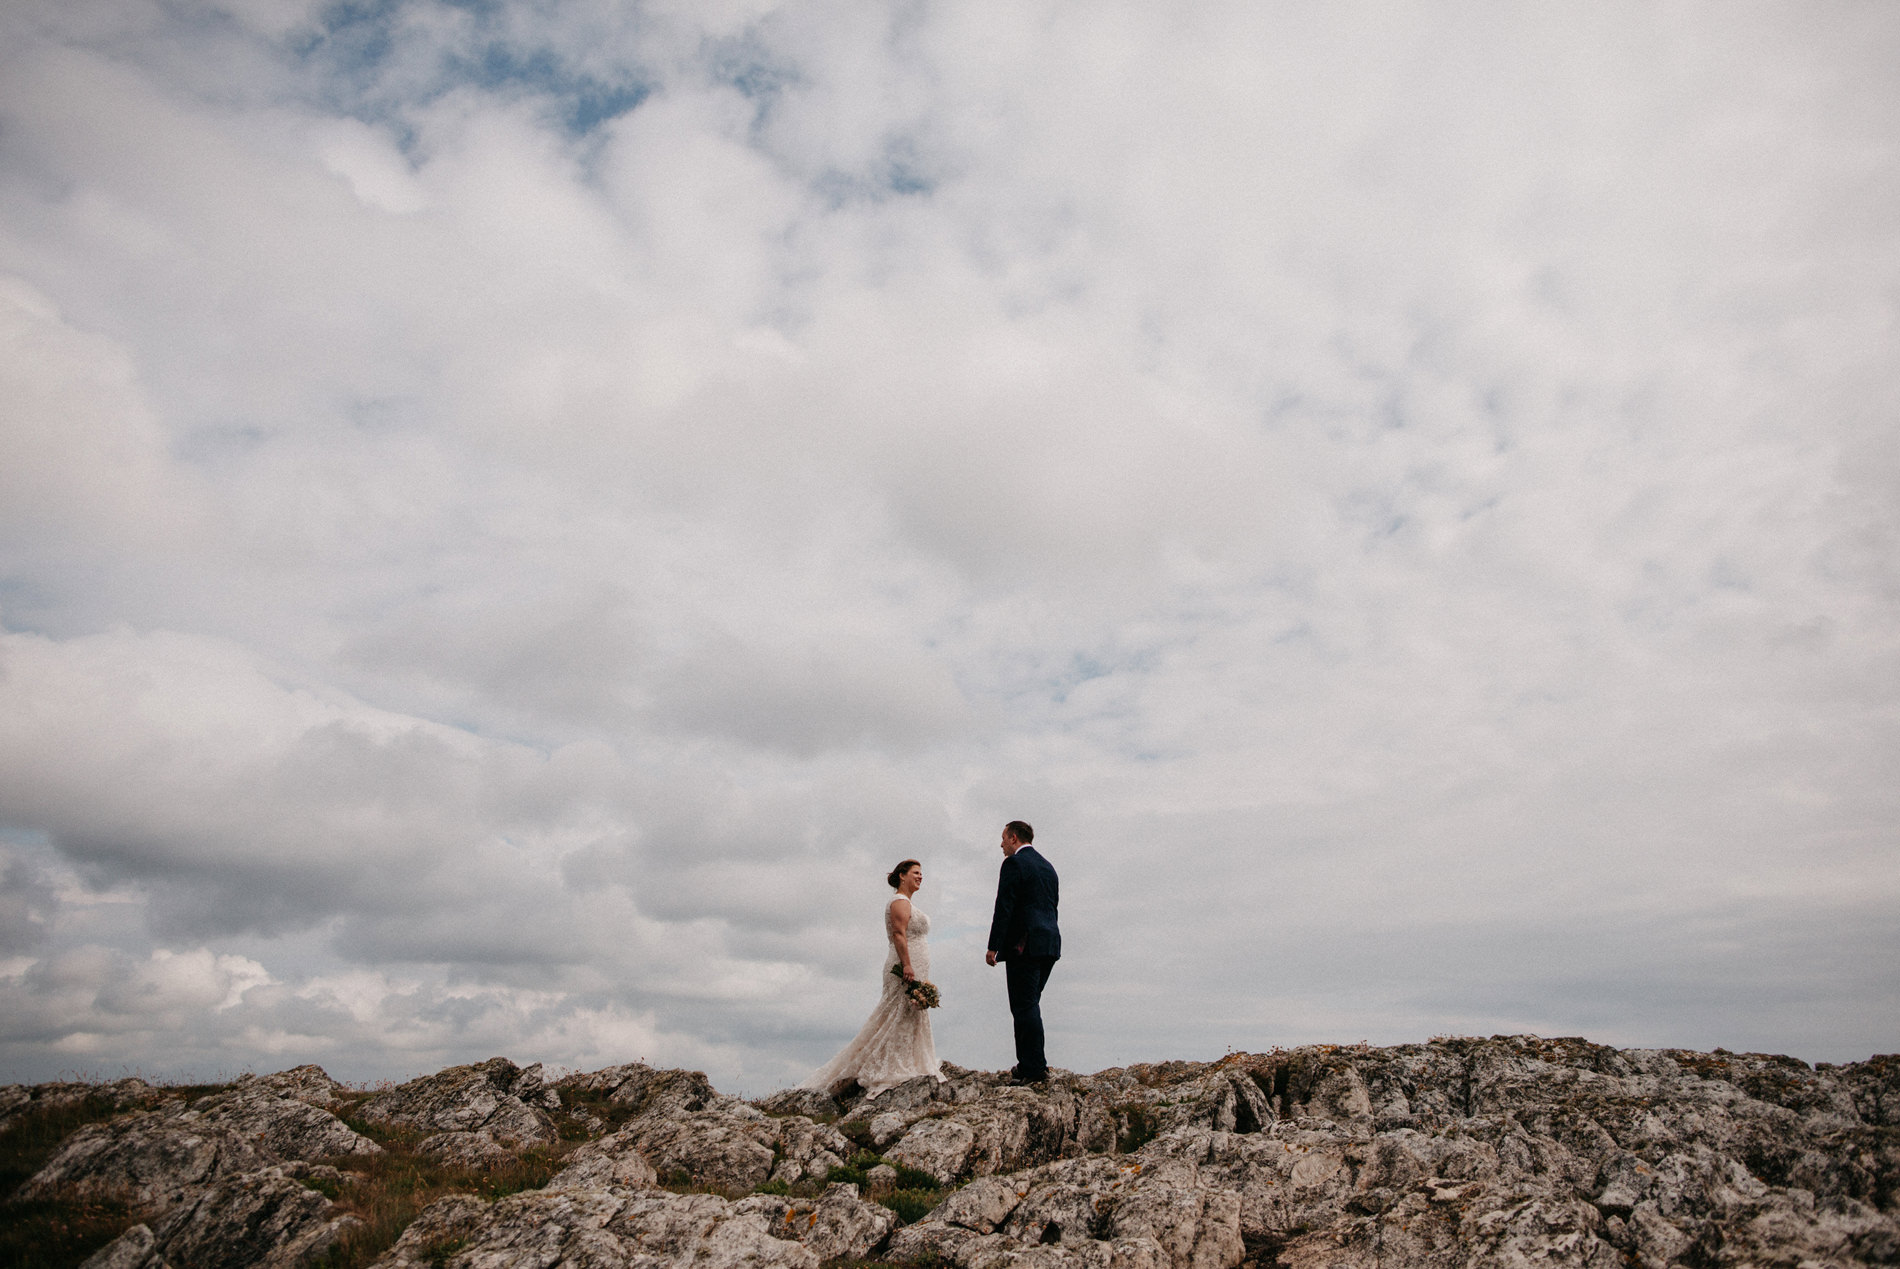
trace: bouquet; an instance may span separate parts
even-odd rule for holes
[[[905,985],[904,994],[917,1009],[935,1008],[941,1006],[941,995],[935,984],[921,980],[912,980]],[[904,976],[902,964],[894,964],[890,972],[902,980]]]

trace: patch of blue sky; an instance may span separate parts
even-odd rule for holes
[[[769,111],[788,87],[803,81],[797,67],[773,58],[755,41],[745,40],[731,43],[715,50],[711,58],[711,71],[714,81],[730,85],[748,99],[757,103],[762,111]]]
[[[25,850],[40,851],[50,851],[54,845],[51,835],[42,829],[25,827],[17,825],[0,825],[0,844]]]
[[[370,79],[391,54],[396,41],[395,27],[404,0],[339,0],[320,13],[316,27],[291,38],[290,51],[303,61],[319,63],[328,71],[347,80],[361,82]]]
[[[937,181],[917,158],[913,147],[906,138],[897,138],[889,142],[878,159],[859,172],[833,168],[820,173],[813,181],[813,188],[834,209],[855,203],[882,202],[895,198],[929,196],[937,187]]]
[[[17,575],[0,575],[0,631],[58,637],[72,632],[74,621],[51,619],[60,612],[64,596],[45,580]],[[83,625],[83,616],[77,623]]]
[[[335,108],[366,121],[400,125],[403,107],[429,101],[457,88],[472,87],[495,94],[535,96],[547,102],[551,115],[570,135],[581,136],[639,106],[654,90],[649,77],[631,65],[612,73],[580,69],[554,46],[511,39],[502,24],[504,10],[492,0],[428,0],[467,15],[470,26],[464,39],[436,50],[404,48],[405,39],[427,40],[440,38],[435,29],[408,24],[406,18],[421,0],[339,0],[322,12],[316,29],[292,42],[291,51],[321,78],[319,90]],[[397,62],[432,68],[422,78],[399,83],[388,73]]]
[[[498,40],[487,44],[475,58],[447,58],[447,70],[451,81],[470,84],[495,93],[525,92],[548,99],[567,132],[578,137],[636,107],[651,94],[652,84],[631,75],[618,82],[604,82],[591,75],[573,72],[551,49],[517,50]]]
[[[1107,677],[1114,673],[1117,668],[1098,658],[1078,652],[1073,654],[1065,671],[1047,683],[1050,699],[1058,703],[1066,703],[1069,696],[1075,689],[1090,681]]]

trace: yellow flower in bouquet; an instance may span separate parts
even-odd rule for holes
[[[907,981],[903,992],[915,1008],[924,1009],[941,1007],[941,994],[935,984],[922,980]],[[903,980],[904,972],[901,963],[891,967],[892,974]]]

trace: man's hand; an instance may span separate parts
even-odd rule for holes
[[[997,953],[993,950],[986,950],[986,965],[993,967],[997,964]]]

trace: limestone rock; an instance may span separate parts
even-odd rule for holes
[[[772,1115],[800,1115],[816,1121],[833,1121],[844,1113],[844,1107],[828,1095],[816,1090],[794,1088],[779,1091],[755,1103],[762,1111]]]
[[[560,1107],[558,1092],[542,1083],[540,1064],[524,1069],[499,1056],[479,1064],[456,1067],[408,1082],[368,1100],[360,1109],[364,1119],[429,1132],[484,1132],[499,1141],[521,1144],[548,1144],[558,1136],[547,1110]]]
[[[635,1114],[670,1115],[741,1103],[718,1093],[702,1072],[653,1068],[641,1063],[629,1063],[595,1072],[564,1077],[553,1086],[558,1090],[603,1097]]]
[[[886,1151],[887,1158],[931,1175],[942,1185],[966,1173],[976,1142],[976,1130],[968,1124],[951,1118],[931,1118],[918,1121],[896,1145]]]
[[[417,1153],[452,1166],[478,1170],[489,1169],[513,1162],[517,1155],[485,1132],[458,1131],[435,1134],[420,1141],[415,1148]]]
[[[616,1134],[580,1146],[568,1157],[567,1166],[550,1181],[548,1188],[645,1188],[655,1185],[658,1178],[655,1170],[629,1137]]]
[[[155,1257],[156,1237],[148,1225],[141,1223],[133,1226],[81,1263],[80,1269],[163,1269]]]
[[[976,1182],[894,1237],[890,1254],[899,1259],[935,1254],[967,1269],[1027,1260],[1052,1265],[1144,1265],[1156,1269],[1232,1269],[1244,1256],[1237,1194],[1205,1183],[1192,1163],[1164,1160],[1158,1163],[1095,1156],[1042,1166],[1012,1178]]]
[[[245,1078],[226,1091],[205,1096],[191,1103],[190,1109],[204,1124],[224,1127],[236,1132],[275,1160],[307,1160],[382,1153],[379,1145],[354,1131],[310,1097],[320,1091],[307,1076],[283,1083],[271,1083],[278,1077]],[[299,1068],[299,1072],[313,1072],[328,1082],[317,1067]]]
[[[706,1269],[817,1269],[822,1260],[843,1255],[862,1256],[876,1246],[895,1219],[885,1209],[861,1201],[852,1186],[832,1186],[820,1200],[800,1206],[774,1196],[757,1196],[737,1203],[709,1194],[674,1194],[667,1191],[565,1186],[514,1195],[488,1206],[462,1196],[443,1200],[423,1212],[377,1265],[377,1269],[416,1269],[443,1264],[449,1269],[501,1269],[505,1266],[540,1265],[579,1269],[651,1269],[674,1265]]]
[[[299,1269],[316,1259],[347,1231],[360,1224],[355,1217],[338,1214],[332,1202],[288,1177],[278,1168],[225,1178],[177,1203],[155,1228],[142,1224],[133,1227],[86,1262],[90,1269],[163,1269],[174,1265],[205,1269]]]
[[[664,1179],[674,1175],[698,1184],[733,1191],[747,1191],[768,1181],[774,1169],[774,1147],[779,1134],[778,1123],[762,1115],[749,1119],[717,1111],[701,1111],[672,1116],[649,1114],[630,1121],[617,1135],[639,1150]]]
[[[915,1080],[876,1097],[777,1095],[755,1105],[718,1093],[701,1073],[630,1064],[544,1084],[538,1070],[485,1062],[395,1089],[384,1109],[428,1130],[430,1153],[500,1161],[522,1148],[486,1125],[498,1115],[545,1115],[557,1095],[611,1131],[575,1149],[548,1187],[489,1204],[465,1195],[441,1200],[412,1223],[383,1265],[527,1265],[814,1269],[824,1260],[936,1258],[959,1269],[1231,1269],[1235,1266],[1538,1266],[1813,1265],[1841,1269],[1900,1262],[1900,1059],[1813,1068],[1775,1055],[1612,1049],[1580,1040],[1514,1036],[1388,1047],[1326,1046],[1120,1068],[1088,1076],[1059,1072],[1037,1089],[946,1064],[947,1081]],[[319,1070],[300,1067],[185,1104],[148,1087],[119,1089],[128,1113],[72,1134],[27,1193],[146,1195],[159,1212],[100,1254],[109,1269],[154,1269],[212,1258],[211,1243],[269,1226],[256,1257],[300,1255],[334,1233],[335,1210],[295,1178],[348,1178],[307,1159],[335,1134],[323,1108],[341,1094]],[[960,1187],[910,1227],[848,1185],[809,1191],[861,1147]],[[0,1115],[60,1097],[97,1093],[47,1086],[0,1092]],[[676,1178],[732,1194],[676,1194],[654,1184]],[[769,1175],[794,1192],[742,1196]]]
[[[278,1090],[317,1091],[312,1072],[327,1083],[329,1078],[313,1067],[287,1073],[291,1080],[273,1084],[274,1077],[241,1079],[228,1090],[201,1097],[187,1107],[175,1098],[159,1102],[158,1108],[86,1126],[73,1133],[21,1190],[22,1197],[53,1198],[119,1197],[161,1213],[188,1191],[277,1164],[380,1152],[381,1147],[350,1129],[332,1113]],[[149,1098],[149,1085],[122,1081],[104,1096],[136,1104]]]
[[[325,1109],[334,1108],[348,1091],[347,1087],[330,1077],[319,1065],[308,1064],[265,1075],[246,1074],[239,1077],[233,1087],[239,1090],[254,1086],[269,1090],[279,1096],[301,1101]]]
[[[762,1215],[769,1231],[776,1237],[798,1240],[824,1260],[840,1258],[864,1259],[897,1227],[898,1219],[890,1209],[861,1199],[856,1185],[839,1183],[828,1187],[817,1201],[759,1194],[739,1201],[734,1207],[735,1213]]]
[[[35,1175],[20,1187],[19,1196],[30,1199],[117,1199],[162,1212],[192,1188],[215,1184],[233,1176],[267,1167],[273,1160],[229,1128],[148,1110],[105,1123],[86,1124],[68,1137]]]
[[[780,1162],[772,1175],[773,1179],[795,1184],[801,1181],[821,1182],[855,1152],[852,1143],[831,1125],[816,1123],[802,1116],[789,1116],[775,1121]]]

